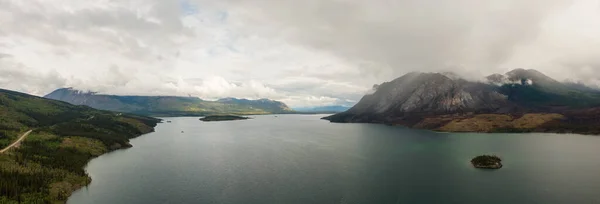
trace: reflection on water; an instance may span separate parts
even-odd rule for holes
[[[110,153],[93,160],[87,169],[94,180],[90,186],[75,193],[69,200],[69,204],[88,203],[327,203],[538,203],[600,203],[600,176],[600,161],[595,157],[600,154],[600,137],[572,135],[538,134],[450,134],[371,124],[332,124],[314,115],[282,115],[278,117],[257,115],[253,120],[204,123],[195,118],[170,118],[174,122],[158,125],[157,132],[132,140],[133,148]],[[497,154],[504,158],[504,168],[495,172],[471,168],[469,160],[479,154]]]

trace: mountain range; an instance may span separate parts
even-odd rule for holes
[[[69,88],[60,88],[43,97],[50,99],[58,100],[77,105],[85,105],[97,109],[114,111],[154,116],[201,116],[215,114],[237,114],[241,115],[262,114],[273,114],[290,113],[295,112],[284,103],[277,101],[266,99],[253,100],[230,98],[226,98],[215,101],[208,101],[195,97],[159,96],[125,96],[98,94],[93,92],[86,92]]]
[[[331,106],[319,106],[301,107],[293,108],[293,110],[302,113],[336,113],[343,112],[349,109],[350,107],[345,106],[333,105]]]
[[[574,83],[564,83],[553,79],[536,70],[516,69],[505,74],[497,74],[491,75],[480,81],[470,81],[451,73],[430,73],[412,72],[389,82],[374,86],[373,92],[364,96],[355,106],[344,112],[323,118],[335,122],[348,122],[381,123],[442,131],[459,132],[574,132],[588,134],[599,134],[600,129],[595,127],[600,125],[600,117],[596,114],[600,105],[600,91],[594,88]]]
[[[163,116],[195,116],[224,113],[239,114],[295,113],[286,104],[268,99],[253,100],[230,98],[208,101],[192,97],[154,96],[120,96],[99,94],[66,88],[56,90],[43,98],[22,93],[0,89],[0,149],[8,148],[0,153],[0,203],[64,203],[72,192],[92,182],[83,168],[90,159],[112,150],[130,147],[129,139],[151,132],[161,120],[136,114]],[[297,111],[344,111],[324,118],[333,122],[379,123],[450,132],[542,132],[600,134],[600,90],[580,83],[560,82],[551,78],[536,70],[517,69],[504,74],[495,74],[478,81],[467,80],[451,73],[409,73],[389,82],[374,86],[372,92],[366,95],[354,106],[349,109],[337,106],[301,108]]]

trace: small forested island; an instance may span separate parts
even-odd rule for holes
[[[481,155],[483,156],[478,156],[472,159],[471,162],[475,168],[486,169],[498,169],[502,168],[503,165],[501,163],[502,160],[497,156],[493,155]]]
[[[244,120],[251,119],[248,117],[239,116],[233,115],[214,115],[210,116],[207,116],[199,119],[202,121],[208,122],[215,121],[227,121],[240,120]]]

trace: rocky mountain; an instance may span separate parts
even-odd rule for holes
[[[98,94],[93,92],[85,92],[69,88],[61,88],[45,96],[45,98],[53,99],[63,101],[77,105],[84,105],[103,110],[107,110],[156,116],[200,116],[214,114],[261,114],[284,113],[289,113],[293,112],[287,105],[281,102],[266,99],[252,100],[229,98],[221,99],[217,101],[208,101],[195,97],[157,96],[125,96]]]
[[[480,81],[468,81],[453,74],[443,73],[425,73],[413,72],[389,82],[374,86],[373,92],[364,96],[356,105],[347,111],[324,118],[333,122],[362,122],[396,124],[422,128],[450,131],[474,131],[466,127],[474,124],[464,124],[459,128],[449,128],[445,126],[486,114],[489,127],[481,127],[479,131],[502,131],[508,129],[533,130],[556,120],[565,121],[576,118],[582,114],[575,114],[574,110],[580,110],[600,106],[600,92],[581,88],[575,88],[571,85],[557,81],[536,70],[517,69],[504,74],[497,74],[491,75]],[[525,128],[510,123],[497,124],[496,118],[503,121],[514,121],[524,117],[531,118],[544,118],[535,125]],[[545,114],[533,117],[526,114]],[[481,124],[478,118],[473,123]]]

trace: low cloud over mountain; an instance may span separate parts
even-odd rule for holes
[[[347,105],[355,102],[375,84],[393,79],[413,71],[453,71],[467,78],[480,79],[492,73],[503,73],[518,67],[539,70],[560,81],[569,80],[599,85],[600,25],[600,4],[593,0],[556,0],[506,1],[446,0],[431,2],[411,0],[388,1],[336,0],[277,1],[263,0],[185,0],[179,1],[145,0],[104,1],[68,0],[61,2],[0,0],[0,87],[42,95],[62,86],[113,94],[196,96],[209,99],[228,97],[251,98],[269,98],[285,102],[291,106]]]

